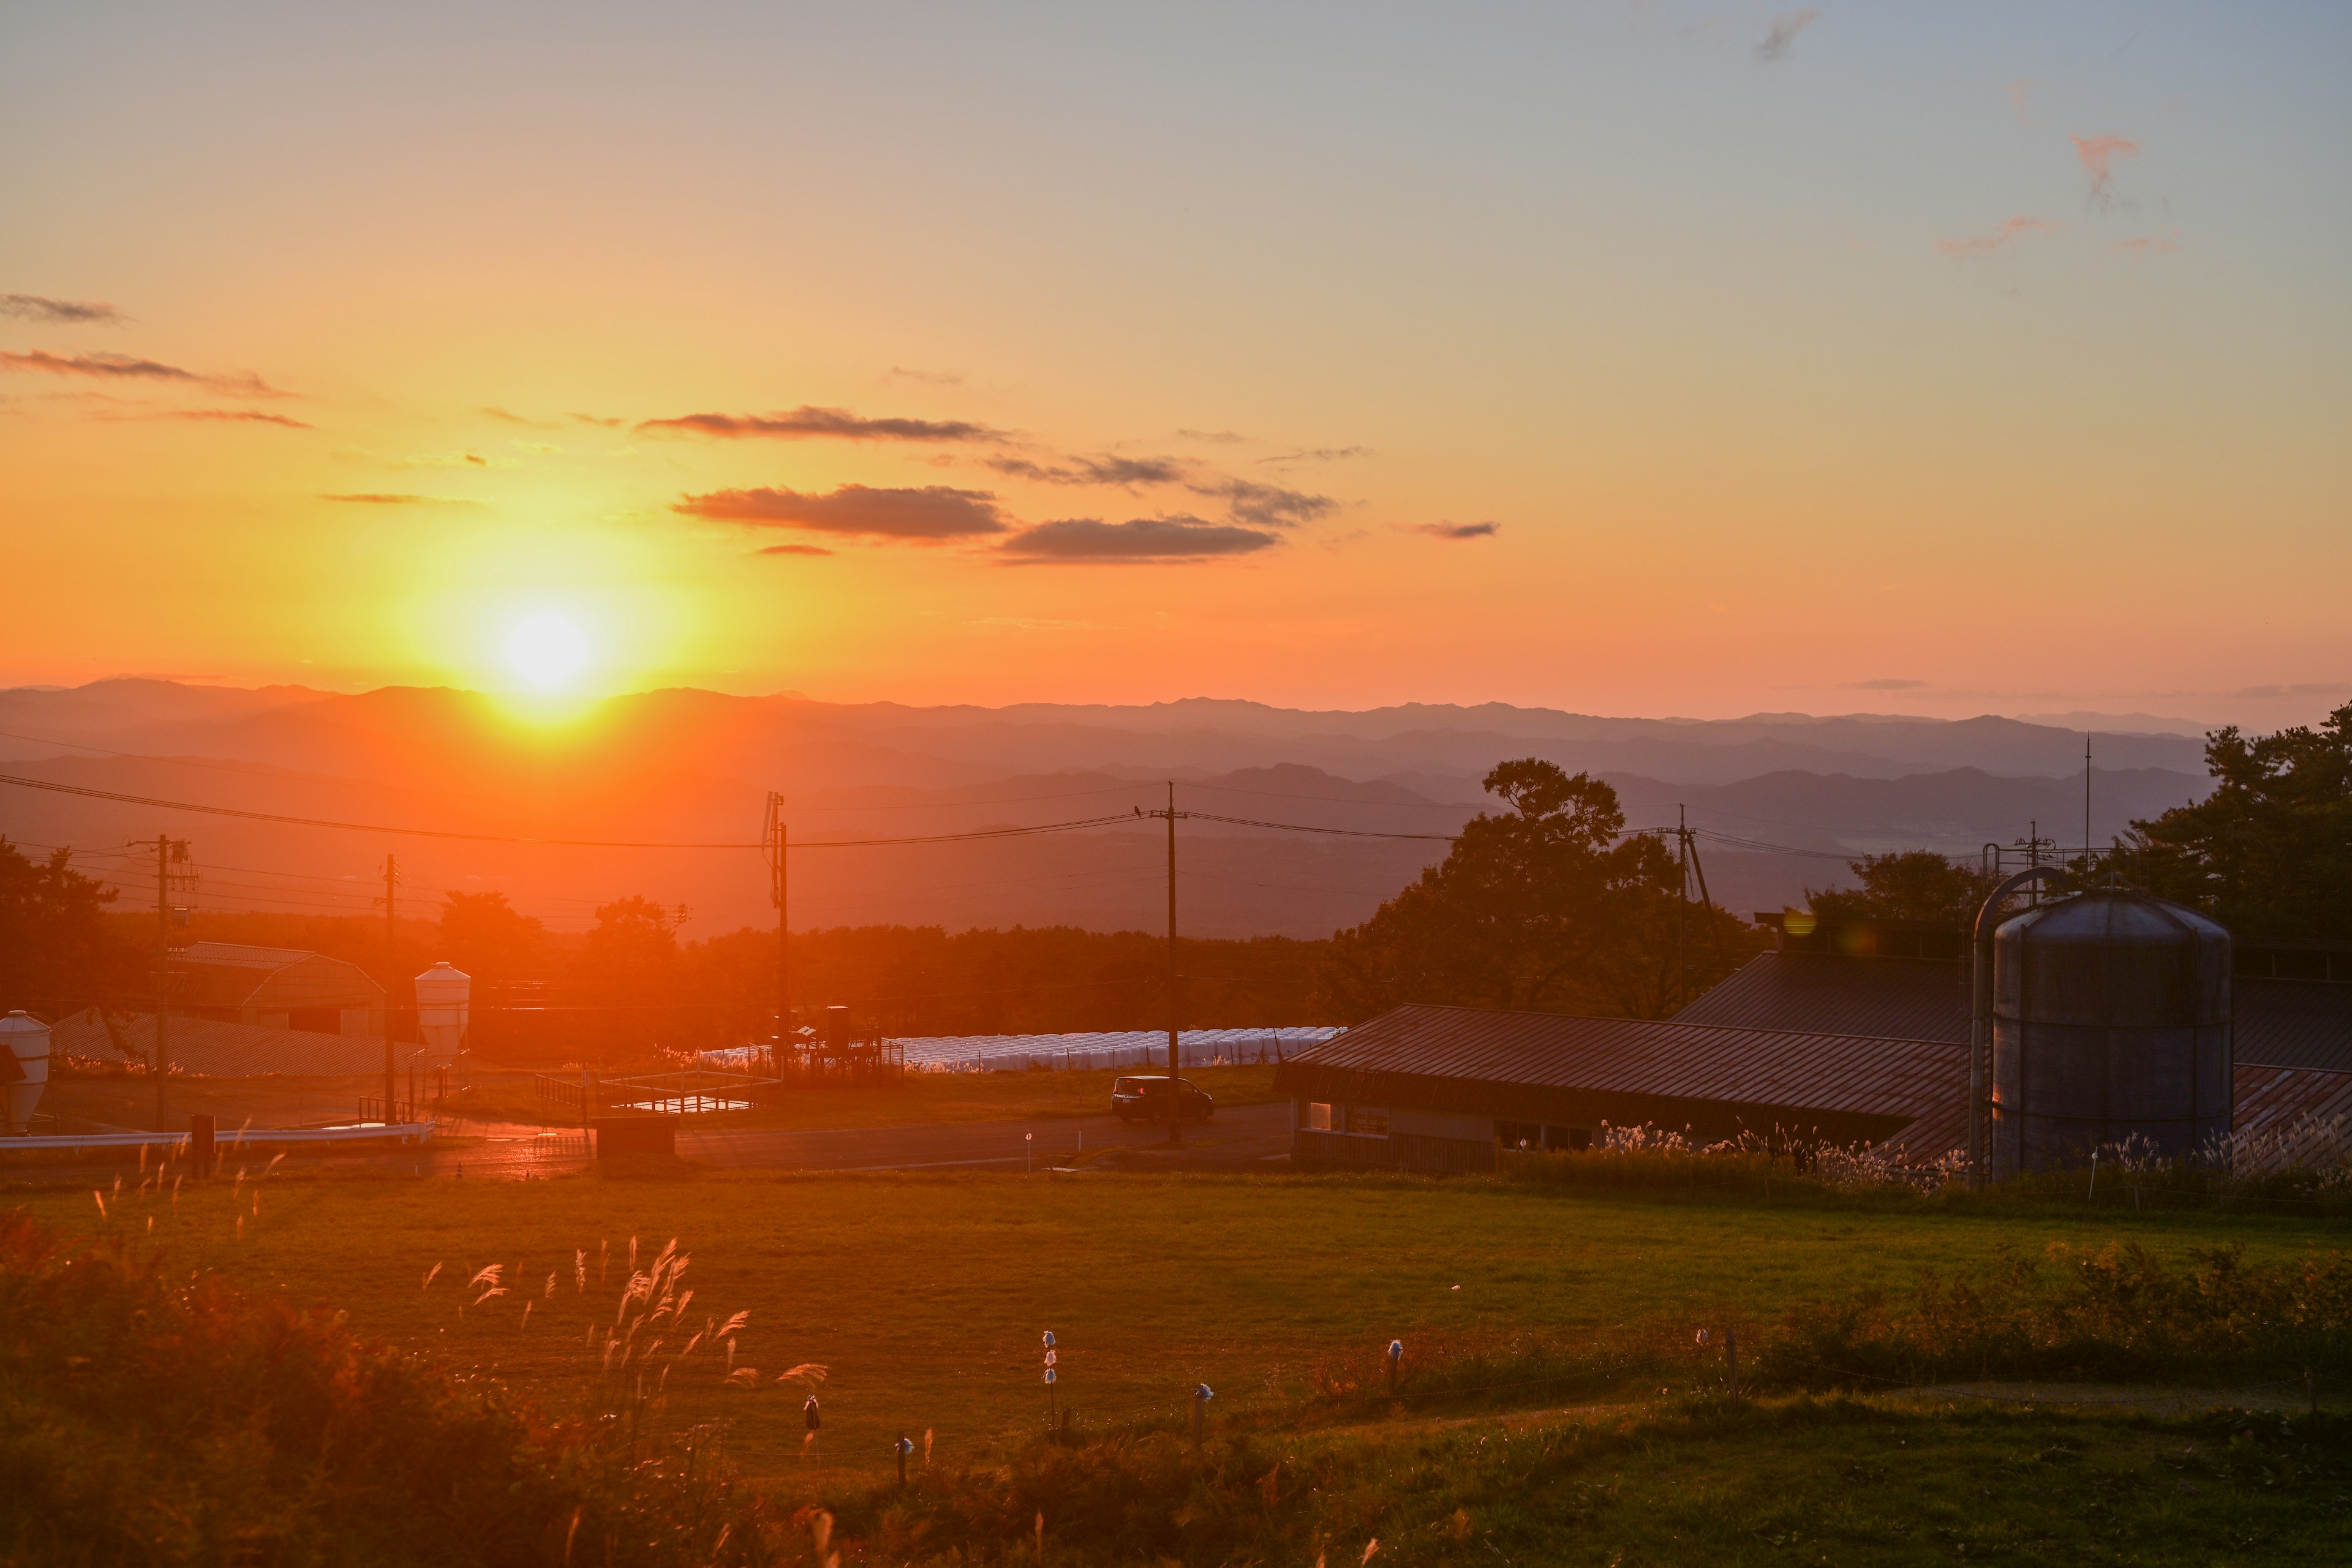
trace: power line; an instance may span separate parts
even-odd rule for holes
[[[761,841],[676,841],[573,839],[465,832],[321,819],[169,800],[1,773],[0,784],[121,804],[293,826],[459,841],[593,848],[685,850],[765,849]],[[804,840],[789,847],[793,849],[862,847],[1008,838],[1076,830],[1131,821],[1131,816],[1120,815],[1041,825],[982,829],[959,833],[838,840]]]
[[[1181,815],[1192,819],[1285,831],[1330,836],[1415,840],[1452,843],[1457,839],[1457,835],[1365,830],[1290,824],[1234,817],[1188,810]]]

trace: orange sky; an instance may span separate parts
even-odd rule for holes
[[[519,621],[552,613],[583,632],[588,690],[675,683],[918,702],[1244,696],[1309,706],[1496,699],[1614,712],[2132,710],[2258,721],[2311,717],[2352,690],[2347,545],[2347,21],[2333,12],[2243,16],[1579,7],[1556,15],[1186,8],[1181,16],[701,8],[640,15],[417,6],[376,18],[255,7],[124,18],[58,5],[0,18],[0,518],[14,570],[5,683],[149,672],[243,682],[515,684],[506,645]],[[709,414],[751,435],[659,423]]]

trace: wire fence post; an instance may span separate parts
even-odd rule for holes
[[[1738,1367],[1738,1356],[1736,1327],[1727,1327],[1726,1332],[1726,1350],[1728,1395],[1732,1409],[1736,1412],[1741,1408]]]
[[[1192,1394],[1192,1434],[1195,1449],[1199,1449],[1203,1445],[1204,1415],[1207,1403],[1213,1396],[1213,1392],[1205,1383],[1198,1384]]]
[[[1391,1399],[1397,1394],[1400,1363],[1403,1351],[1402,1340],[1391,1340],[1386,1352],[1388,1392]]]

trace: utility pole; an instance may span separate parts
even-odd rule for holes
[[[2084,740],[2084,887],[2088,887],[2091,869],[2092,843],[2091,837],[2091,802],[2092,736],[2086,731]]]
[[[169,1053],[169,940],[173,909],[170,899],[175,886],[185,887],[192,879],[191,872],[173,870],[173,866],[186,864],[189,844],[160,834],[152,843],[156,854],[156,916],[154,1047],[153,1068],[156,1078],[155,1131],[167,1132]],[[148,841],[133,841],[133,847],[147,848]]]
[[[1172,782],[1168,782],[1168,807],[1163,811],[1145,812],[1136,807],[1138,816],[1165,818],[1167,825],[1168,970],[1168,1118],[1171,1146],[1181,1147],[1181,1113],[1178,1100],[1181,1018],[1185,985],[1179,970],[1177,939],[1176,821],[1184,815],[1175,809]]]
[[[779,792],[767,794],[768,819],[764,835],[772,863],[772,897],[777,914],[775,964],[775,1002],[776,1018],[772,1066],[778,1078],[783,1077],[784,1056],[791,1031],[791,1008],[788,921],[788,836],[783,816],[784,796]]]
[[[394,1023],[398,963],[396,953],[396,898],[397,872],[395,857],[386,854],[383,870],[386,919],[385,978],[383,1125],[388,1129],[394,1124],[397,1077]]]
[[[1686,1004],[1688,999],[1688,966],[1685,933],[1690,879],[1690,841],[1686,820],[1686,806],[1678,805],[1677,836],[1680,873],[1677,900],[1676,944],[1676,965],[1677,1008]]]

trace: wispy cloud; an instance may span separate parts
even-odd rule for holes
[[[834,438],[856,441],[875,440],[994,443],[1004,439],[1003,433],[972,422],[861,416],[848,410],[804,405],[795,410],[761,416],[736,416],[710,413],[643,421],[635,427],[639,431],[697,434],[726,438],[758,437],[786,439]]]
[[[803,543],[785,543],[764,546],[757,552],[763,555],[788,556],[832,556],[836,552],[825,547]]]
[[[2049,220],[2019,216],[2011,217],[1990,235],[1969,238],[1948,237],[1937,241],[1937,248],[1948,255],[1966,258],[1989,256],[2028,236],[2054,230],[2061,226]]]
[[[910,367],[893,365],[882,379],[886,382],[906,381],[936,385],[961,385],[965,380],[964,373],[953,371],[937,372]]]
[[[1416,525],[1414,531],[1432,537],[1452,541],[1460,541],[1493,537],[1499,532],[1500,523],[1491,521],[1472,523],[1458,523],[1444,521]]]
[[[65,300],[27,294],[0,294],[0,318],[22,320],[46,324],[121,323],[124,319],[113,305],[102,302]]]
[[[2034,79],[2021,78],[2008,83],[2005,89],[2013,114],[2021,124],[2030,128],[2032,124],[2031,114],[2031,99],[2032,90],[2037,84]]]
[[[1340,460],[1370,455],[1371,449],[1361,445],[1338,447],[1307,448],[1255,459],[1257,464],[1283,465],[1302,462]]]
[[[1776,62],[1787,57],[1799,35],[1819,18],[1818,10],[1805,7],[1773,18],[1764,37],[1755,47],[1756,58],[1765,62]]]
[[[1335,510],[1338,504],[1328,497],[1238,479],[1223,479],[1211,482],[1188,485],[1193,493],[1225,501],[1234,521],[1257,527],[1288,527],[1313,521]]]
[[[480,416],[501,423],[531,429],[554,429],[562,427],[560,423],[539,420],[521,416],[499,405],[481,405],[474,411]]]
[[[1066,458],[1051,464],[1041,464],[1025,458],[1005,458],[992,459],[987,466],[1000,473],[1034,481],[1059,485],[1089,485],[1129,488],[1178,483],[1184,479],[1190,466],[1180,459],[1162,458],[1125,458],[1113,455],[1096,458]]]
[[[1024,563],[1175,563],[1247,554],[1279,543],[1279,536],[1257,530],[1181,516],[1109,522],[1096,519],[1066,519],[1041,523],[1007,541],[1001,548],[1004,556]]]
[[[151,416],[154,418],[188,421],[265,424],[296,429],[309,429],[314,427],[305,422],[281,415],[255,410],[205,408],[170,411]]]
[[[59,355],[40,349],[22,353],[0,352],[0,370],[35,372],[105,380],[149,380],[200,386],[243,395],[268,396],[288,395],[249,373],[236,374],[206,374],[142,357],[112,353]]]
[[[1190,428],[1180,428],[1174,433],[1179,438],[1209,444],[1236,444],[1247,441],[1249,437],[1233,431],[1212,431]]]
[[[2095,205],[2104,208],[2113,205],[2116,199],[2112,192],[2114,166],[2117,162],[2137,156],[2141,150],[2138,144],[2120,135],[2102,134],[2086,138],[2078,136],[2072,138],[2080,163],[2090,179],[2089,201]]]
[[[2155,255],[2174,253],[2179,249],[2177,237],[2138,237],[2116,242],[2115,248],[2137,258],[2144,258]]]
[[[1897,678],[1880,678],[1843,683],[1837,686],[1835,689],[1867,691],[1897,691],[1925,689],[1929,683],[1923,679]]]
[[[851,483],[826,494],[804,493],[783,488],[730,489],[684,497],[672,510],[684,515],[756,527],[782,527],[827,533],[929,542],[1005,533],[1010,528],[992,493],[943,487],[876,488]]]
[[[565,417],[582,424],[608,428],[617,428],[625,422],[621,418],[616,416],[600,416],[580,412],[569,412]]]
[[[515,459],[488,456],[471,449],[452,453],[396,456],[384,456],[362,449],[348,448],[335,452],[336,458],[380,464],[396,469],[407,470],[425,469],[515,468],[520,466]]]
[[[441,505],[471,506],[484,504],[469,499],[394,492],[352,492],[322,494],[318,499],[333,502],[384,506]]]

